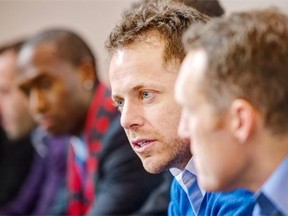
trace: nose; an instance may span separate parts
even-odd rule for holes
[[[188,123],[187,115],[185,111],[183,110],[182,109],[180,121],[178,127],[178,134],[181,138],[186,139],[190,137]]]
[[[47,108],[47,103],[43,93],[43,92],[39,91],[41,90],[34,89],[32,90],[31,91],[29,101],[30,108],[33,113],[44,113]]]
[[[121,114],[121,126],[125,129],[130,129],[135,130],[140,127],[144,124],[144,119],[141,106],[137,106],[137,104],[128,102],[125,102]]]

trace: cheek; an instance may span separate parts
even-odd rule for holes
[[[171,107],[164,109],[160,109],[159,118],[155,115],[156,118],[158,118],[157,122],[163,122],[161,123],[164,129],[165,127],[168,132],[169,130],[169,134],[178,137],[178,132],[177,134],[178,126],[180,121],[181,113],[181,109],[175,105],[173,109],[172,105]]]
[[[215,165],[217,170],[217,166],[219,158],[218,157],[220,152],[221,156],[221,150],[219,153],[219,149],[220,150],[217,146],[216,139],[211,132],[207,131],[207,129],[204,124],[203,126],[203,122],[201,119],[195,120],[191,120],[190,118],[189,125],[189,126],[191,137],[190,139],[192,140],[190,144],[191,148],[191,151],[195,158],[196,167],[200,173],[201,173],[205,176],[210,175],[211,173],[211,169],[213,170]]]
[[[20,94],[17,94],[17,92],[15,92],[7,96],[9,97],[5,97],[1,106],[3,114],[4,115],[6,114],[4,113],[15,115],[20,109],[21,111],[23,107],[28,106],[28,102],[27,100],[23,100],[23,97],[20,97]]]
[[[150,122],[153,122],[153,125],[161,125],[161,128],[167,128],[176,133],[177,131],[178,124],[180,120],[181,110],[180,106],[179,106],[173,101],[165,102],[164,104],[164,102],[149,106],[144,107],[144,115],[147,120],[148,118]]]
[[[199,172],[200,177],[205,189],[210,190],[226,190],[229,186],[231,182],[236,181],[239,177],[237,173],[241,174],[242,171],[240,172],[243,162],[239,149],[235,148],[235,144],[232,139],[228,139],[230,138],[222,132],[218,133],[214,133],[213,136],[209,137],[206,136],[206,143],[202,142],[201,145],[196,146],[195,151],[196,156],[195,159],[196,168]]]
[[[53,106],[57,106],[59,108],[63,107],[64,108],[68,108],[71,103],[71,101],[73,101],[75,97],[75,94],[71,94],[71,90],[67,88],[64,84],[57,84],[59,85],[55,85],[48,93],[48,99],[51,104],[53,104]],[[67,111],[69,111],[68,109]]]
[[[66,99],[64,99],[65,97],[60,95],[53,91],[54,92],[49,92],[47,95],[46,100],[47,98],[47,102],[52,109],[54,108],[55,109],[60,109],[59,111],[66,108],[65,104],[68,98],[68,100],[70,100],[69,97],[66,97]]]
[[[17,92],[17,96],[19,103],[20,104],[26,108],[30,107],[29,106],[29,100],[28,99],[22,92],[18,91]]]
[[[211,145],[204,145],[203,143],[199,144],[197,143],[193,143],[195,144],[194,149],[194,154],[195,166],[198,173],[199,181],[201,185],[205,189],[209,191],[213,191],[216,189],[217,191],[220,184],[218,183],[222,181],[221,179],[226,176],[225,175],[225,174],[227,163],[223,163],[221,155],[221,152],[219,152],[220,148],[218,149],[217,150],[217,145],[215,142],[214,144],[216,147],[215,149],[212,142]]]

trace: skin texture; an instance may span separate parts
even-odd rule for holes
[[[9,139],[16,140],[28,134],[35,124],[29,112],[28,102],[25,96],[19,89],[15,80],[16,78],[16,60],[17,56],[15,52],[10,50],[8,50],[0,55],[0,103],[1,121],[1,125],[5,131]]]
[[[29,99],[29,103],[34,119],[46,130],[53,135],[66,134],[76,134],[80,133],[84,122],[86,114],[92,95],[92,91],[85,89],[84,84],[86,79],[84,75],[86,67],[82,66],[74,67],[71,63],[59,58],[57,55],[57,47],[52,43],[45,43],[39,44],[35,47],[26,47],[20,52],[19,61],[19,67],[22,72],[19,75],[18,82],[19,86]]]
[[[208,101],[207,97],[204,92],[205,84],[204,82],[207,65],[206,53],[202,50],[190,51],[185,58],[181,67],[179,76],[175,86],[175,97],[178,103],[183,107],[178,132],[181,137],[190,139],[191,147],[191,151],[194,155],[195,165],[198,172],[197,175],[200,183],[207,191],[224,190],[230,190],[245,185],[248,180],[244,174],[249,172],[251,164],[251,154],[242,141],[246,140],[243,130],[244,122],[242,114],[233,108],[234,104],[231,104],[231,109],[229,108],[223,112],[218,111],[212,103]]]
[[[145,169],[151,173],[158,173],[170,168],[175,167],[183,169],[191,157],[189,149],[189,143],[187,139],[180,139],[177,133],[177,127],[180,116],[180,106],[176,104],[173,97],[174,93],[173,85],[174,86],[180,64],[178,61],[172,61],[168,65],[163,63],[163,52],[164,44],[162,40],[157,38],[156,40],[138,42],[122,49],[116,50],[112,56],[110,65],[109,74],[112,92],[112,98],[121,113],[121,124],[125,131],[129,139],[132,148],[140,158]],[[144,146],[140,147],[141,142]]]

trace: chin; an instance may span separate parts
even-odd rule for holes
[[[142,163],[145,170],[150,173],[153,174],[158,174],[167,170],[167,167],[165,165],[161,164],[161,162],[157,160],[154,160],[150,158],[145,158],[147,159],[142,159]]]
[[[63,131],[55,129],[56,128],[50,128],[46,130],[50,135],[55,136],[60,136],[66,133],[63,133]]]
[[[198,175],[199,184],[200,184],[202,188],[209,192],[223,192],[228,191],[230,190],[224,182],[218,179],[214,178],[210,176],[204,176]]]

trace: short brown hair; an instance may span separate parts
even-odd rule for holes
[[[192,28],[186,32],[183,38],[185,50],[201,48],[206,51],[208,58],[208,66],[205,75],[205,79],[204,90],[206,94],[216,106],[226,99],[228,103],[236,98],[242,98],[248,101],[264,115],[266,127],[270,129],[271,132],[280,134],[287,133],[288,127],[288,16],[274,8],[262,10],[256,10],[245,12],[235,13],[225,18],[219,19],[215,19],[205,25]]]
[[[184,58],[185,54],[181,39],[184,32],[192,23],[205,23],[209,18],[205,15],[190,7],[177,3],[172,4],[168,1],[152,1],[142,5],[137,8],[134,7],[123,14],[122,18],[111,33],[106,42],[106,48],[111,55],[117,49],[123,48],[140,41],[144,40],[145,36],[152,32],[156,32],[156,34],[165,40],[164,61],[166,62],[170,59],[176,58],[181,60]]]

